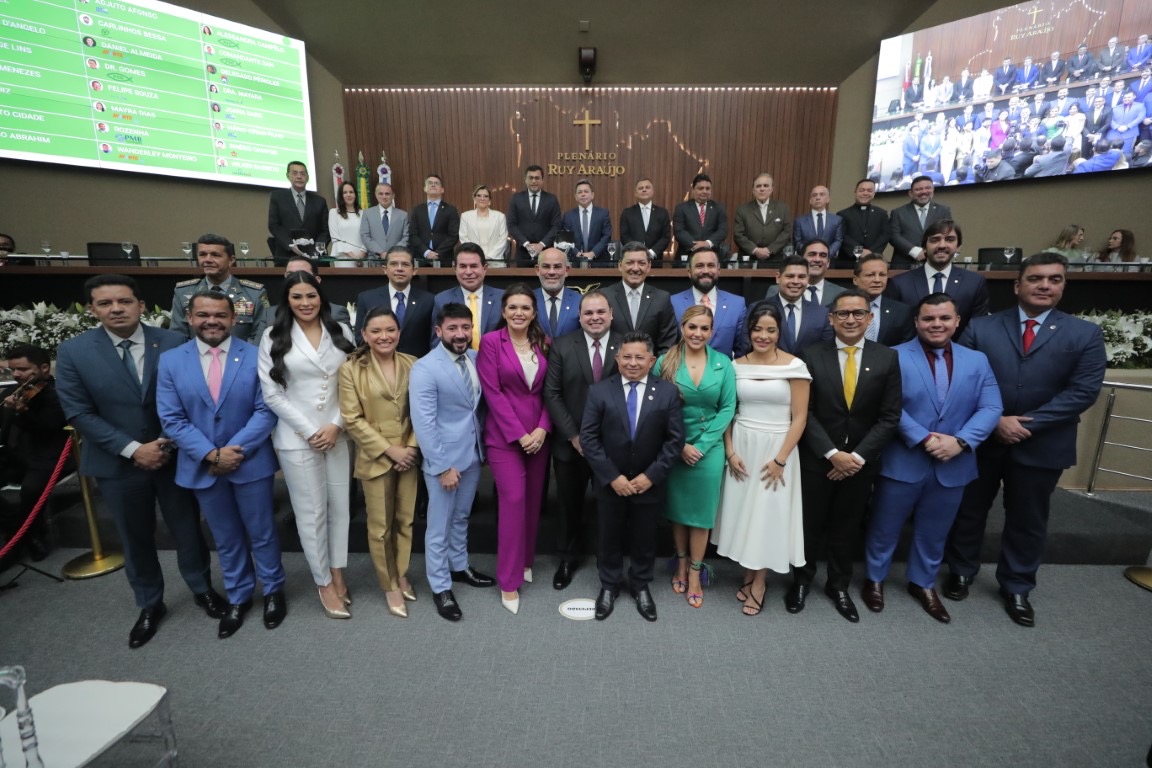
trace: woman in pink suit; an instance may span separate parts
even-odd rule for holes
[[[497,575],[503,606],[515,614],[519,607],[519,588],[526,581],[530,582],[538,523],[549,459],[547,436],[551,426],[542,395],[547,365],[548,345],[543,329],[538,321],[533,292],[529,286],[519,283],[507,288],[502,299],[502,316],[495,329],[482,337],[478,353],[477,367],[488,412],[483,432],[489,463],[495,480],[499,502],[498,523]]]

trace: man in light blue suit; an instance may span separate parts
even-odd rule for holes
[[[809,285],[809,262],[798,255],[785,259],[778,274],[774,293],[770,290],[764,301],[775,302],[784,324],[780,331],[778,345],[780,349],[791,354],[796,354],[806,347],[833,337],[833,330],[829,322],[829,312],[827,306],[806,299],[806,290]]]
[[[563,228],[572,232],[574,244],[572,258],[573,262],[586,261],[605,261],[606,250],[612,235],[611,217],[607,209],[593,205],[594,193],[591,183],[586,179],[582,179],[576,183],[575,192],[577,207],[565,213],[563,217]]]
[[[1064,469],[1076,464],[1076,436],[1080,415],[1097,401],[1106,370],[1106,351],[1100,327],[1056,310],[1066,284],[1067,262],[1061,254],[1039,253],[1023,261],[1015,287],[1018,306],[971,322],[959,342],[986,355],[998,381],[1004,410],[992,438],[977,453],[978,477],[967,486],[945,553],[950,572],[943,591],[946,598],[964,600],[979,569],[987,514],[1002,487],[1005,521],[996,576],[1007,614],[1018,625],[1032,627],[1036,619],[1028,597],[1036,585],[1036,575],[1043,556],[1051,496]]]
[[[538,319],[550,338],[554,340],[579,328],[581,294],[564,286],[568,272],[568,262],[563,252],[555,248],[548,248],[538,255],[536,270],[540,285],[534,292]]]
[[[278,419],[264,403],[257,373],[258,348],[230,336],[234,316],[231,300],[206,291],[194,295],[189,302],[189,321],[196,338],[160,356],[157,386],[157,409],[165,431],[178,445],[176,483],[194,492],[215,539],[230,605],[219,626],[218,637],[227,639],[242,626],[244,615],[251,607],[257,576],[263,584],[265,627],[275,629],[286,616],[280,544],[274,522],[273,480],[278,465],[270,437]]]
[[[966,485],[978,475],[974,451],[989,437],[999,421],[1002,405],[997,383],[984,354],[951,343],[960,319],[955,303],[946,293],[934,293],[922,299],[916,310],[916,338],[893,348],[898,352],[902,383],[903,403],[897,438],[888,443],[881,456],[880,474],[872,496],[872,515],[866,538],[867,577],[861,593],[867,608],[877,613],[884,608],[884,586],[902,528],[909,516],[913,516],[913,536],[907,571],[908,591],[934,619],[947,624],[951,619],[934,588],[945,545]]]
[[[749,345],[747,334],[742,331],[747,307],[744,298],[718,289],[719,261],[717,252],[711,248],[700,248],[691,254],[687,264],[692,288],[670,296],[678,327],[681,317],[686,309],[693,304],[700,304],[711,308],[714,318],[713,333],[709,343],[713,348],[730,357],[739,357],[746,353]]]
[[[470,568],[467,549],[468,521],[483,461],[481,387],[475,363],[476,352],[468,348],[472,339],[472,313],[462,303],[447,303],[439,309],[435,327],[439,343],[414,364],[410,375],[409,396],[412,423],[423,459],[422,467],[429,496],[425,542],[426,573],[438,614],[449,621],[460,621],[462,612],[452,590],[452,582],[464,582],[476,587],[488,587],[495,584],[495,580]]]
[[[804,244],[817,238],[827,244],[831,261],[835,261],[838,257],[843,237],[842,231],[843,226],[841,217],[829,211],[828,207],[830,198],[829,189],[824,186],[815,186],[810,194],[811,210],[804,214],[798,214],[793,220],[793,243],[795,248],[802,253]]]
[[[455,250],[455,268],[458,285],[435,294],[432,313],[435,318],[445,305],[452,303],[464,304],[473,314],[471,349],[479,349],[479,340],[482,335],[494,329],[501,317],[501,300],[504,290],[484,285],[488,264],[483,249],[478,244],[465,242],[458,245]],[[437,346],[438,332],[434,326],[430,341],[432,347]]]

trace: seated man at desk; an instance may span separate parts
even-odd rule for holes
[[[200,291],[222,292],[232,301],[234,309],[234,326],[230,335],[256,344],[272,317],[267,293],[262,283],[236,278],[231,272],[236,263],[234,245],[225,237],[210,233],[201,236],[196,243],[197,263],[203,274],[202,278],[183,281],[176,284],[169,329],[190,338],[190,329],[187,320],[187,306],[192,296]]]

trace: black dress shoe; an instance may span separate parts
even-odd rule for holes
[[[436,609],[439,615],[446,620],[454,622],[459,621],[462,617],[462,612],[451,590],[447,590],[439,593],[434,593],[433,597]]]
[[[194,595],[194,603],[199,607],[203,609],[208,617],[215,619],[223,618],[227,612],[229,603],[225,599],[212,588],[210,586],[206,592]]]
[[[1027,627],[1033,627],[1035,623],[1034,611],[1028,599],[1027,595],[1019,594],[1010,594],[1002,592],[1002,596],[1004,600],[1005,609],[1011,619],[1019,625]]]
[[[844,590],[837,590],[826,586],[824,592],[832,601],[838,613],[847,620],[853,623],[859,623],[859,616],[856,608],[848,592]]]
[[[577,566],[574,561],[562,560],[554,576],[552,584],[555,590],[562,590],[569,586],[571,582]]]
[[[648,587],[645,586],[638,589],[631,589],[631,595],[635,600],[639,614],[646,620],[654,623],[657,619],[656,607]]]
[[[232,636],[243,624],[244,616],[252,606],[252,600],[247,600],[240,604],[230,604],[225,614],[220,620],[218,628],[218,638],[225,639]]]
[[[908,593],[917,599],[925,611],[933,618],[942,623],[950,623],[950,615],[940,600],[935,589],[924,588],[909,582],[907,586]]]
[[[287,614],[286,600],[282,591],[277,591],[264,596],[264,602],[263,623],[267,629],[275,629],[281,624]]]
[[[133,649],[141,647],[147,643],[155,634],[161,620],[166,614],[166,606],[162,601],[155,605],[141,610],[139,617],[130,631],[129,640],[129,647]]]
[[[39,536],[29,535],[25,541],[25,549],[30,559],[34,562],[40,562],[47,558],[50,553],[52,548],[46,540]]]
[[[614,601],[618,594],[616,590],[606,588],[602,588],[597,598],[595,605],[595,619],[601,621],[605,619],[612,613],[614,606]]]
[[[953,573],[948,576],[945,582],[942,592],[946,598],[956,601],[961,601],[968,597],[969,593],[969,588],[975,578],[971,576],[963,576]]]
[[[876,582],[865,579],[861,592],[861,596],[867,608],[874,613],[882,612],[885,606],[883,582]]]
[[[794,614],[798,613],[804,609],[806,598],[810,590],[809,585],[794,582],[785,595],[784,601],[787,612]]]
[[[457,583],[465,583],[473,587],[481,588],[494,586],[496,582],[493,578],[479,572],[468,566],[464,570],[451,572],[451,581]]]

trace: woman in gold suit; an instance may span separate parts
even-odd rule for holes
[[[419,453],[410,418],[408,393],[409,375],[416,358],[396,351],[400,333],[399,323],[390,308],[380,305],[368,312],[362,328],[363,346],[352,353],[339,372],[339,401],[345,429],[358,447],[354,476],[362,481],[365,498],[370,553],[382,588],[385,592],[389,613],[407,619],[406,601],[416,601],[416,595],[407,577],[412,545],[412,531],[419,466]]]

